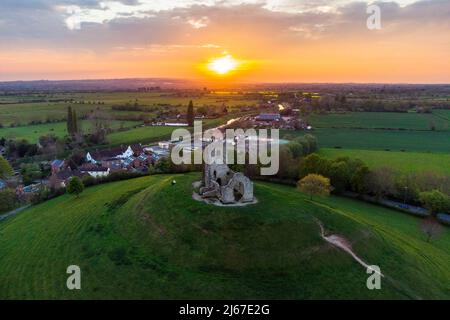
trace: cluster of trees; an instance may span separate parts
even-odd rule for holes
[[[80,133],[80,127],[79,127],[77,115],[75,110],[71,110],[73,109],[69,106],[68,108],[67,121],[67,131],[70,136],[73,136],[79,133]]]
[[[422,101],[417,101],[405,99],[394,99],[387,97],[376,97],[372,96],[347,98],[345,94],[325,94],[318,98],[309,99],[310,111],[321,113],[333,111],[354,111],[359,112],[363,111],[368,112],[399,112],[403,113],[415,108],[419,113],[430,113],[433,107],[440,107],[437,105],[427,105]]]
[[[8,211],[12,209],[16,206],[17,200],[14,190],[6,188],[7,189],[0,190],[0,213]],[[13,170],[7,160],[0,156],[0,179],[6,179],[13,175]]]
[[[6,151],[6,155],[9,157],[18,158],[27,157],[31,157],[39,154],[39,150],[37,145],[30,143],[25,139],[15,140],[7,140],[3,138],[0,141],[0,145],[5,147]]]
[[[192,127],[194,124],[194,119],[195,117],[194,112],[194,108],[192,100],[190,100],[189,104],[188,104],[186,120],[187,120],[188,125]]]
[[[280,166],[279,171],[277,174],[277,178],[285,180],[291,180],[295,183],[298,179],[298,170],[301,159],[306,156],[316,151],[318,146],[316,137],[309,134],[303,135],[305,136],[295,138],[289,143],[285,145],[281,145],[279,150],[280,154]]]
[[[123,111],[127,111],[146,112],[153,112],[158,110],[158,107],[152,106],[153,107],[143,106],[139,105],[137,101],[133,104],[130,104],[128,103],[124,105],[116,105],[112,106],[112,110]]]
[[[331,159],[322,158],[315,153],[301,159],[298,174],[299,180],[311,174],[317,174],[329,178],[333,189],[333,193],[340,194],[346,191],[350,191],[355,192],[361,195],[368,195],[373,196],[378,200],[387,197],[414,204],[421,204],[433,214],[441,212],[450,212],[450,178],[429,173],[401,174],[389,168],[379,168],[371,170],[365,163],[358,159],[353,159],[346,157]]]

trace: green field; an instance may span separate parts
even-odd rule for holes
[[[431,114],[410,113],[378,112],[356,112],[340,113],[321,115],[312,115],[309,120],[314,127],[321,128],[352,128],[383,129],[427,130],[430,130],[430,125],[434,124],[436,130],[444,130],[448,131],[450,128],[450,110],[434,110]]]
[[[412,113],[376,112],[359,112],[335,113],[320,115],[312,115],[309,120],[314,128],[312,132],[319,140],[320,147],[332,148],[372,150],[387,150],[398,151],[450,153],[450,110],[433,110],[433,113],[426,114]],[[294,133],[286,131],[282,134],[302,135],[301,132]]]
[[[21,127],[7,128],[0,128],[0,137],[3,137],[7,139],[23,139],[27,140],[32,143],[36,143],[40,137],[45,135],[52,134],[59,137],[63,137],[67,135],[67,126],[66,122],[59,122],[57,123],[44,124],[25,126]],[[111,129],[128,128],[136,126],[140,124],[140,122],[132,121],[117,121],[113,120],[108,122]],[[85,133],[90,131],[92,128],[92,122],[85,120],[87,121],[80,121],[82,131]]]
[[[112,145],[128,144],[139,143],[145,143],[170,138],[172,131],[176,129],[176,127],[158,126],[146,126],[125,131],[112,133],[108,135],[108,143]]]
[[[319,128],[309,132],[318,138],[319,146],[326,148],[360,149],[369,150],[382,150],[424,152],[431,152],[450,153],[450,132],[446,131],[408,131],[386,130],[364,129],[354,129],[344,128],[340,129],[334,128]],[[297,131],[281,131],[281,137],[287,135],[302,136],[305,132]]]
[[[321,148],[318,153],[320,155],[331,159],[343,156],[346,156],[355,159],[361,159],[371,168],[389,167],[399,171],[407,173],[431,171],[440,174],[450,175],[450,154],[440,153],[399,152],[391,151],[364,150],[354,149],[343,149]]]
[[[230,298],[255,299],[312,299],[316,298],[359,299],[387,298],[396,299],[450,299],[450,268],[450,233],[448,228],[440,238],[429,244],[419,230],[420,219],[394,211],[347,199],[333,197],[311,202],[293,188],[267,183],[255,183],[255,193],[259,203],[245,207],[216,207],[193,200],[191,183],[200,178],[199,174],[160,175],[95,186],[86,190],[79,198],[65,195],[28,209],[17,216],[0,223],[0,299],[83,299],[87,298],[214,299]],[[330,245],[322,239],[315,219],[320,219],[329,232],[346,236],[355,251],[366,263],[379,265],[384,276],[381,290],[367,290],[366,285],[367,271],[345,252]],[[82,271],[82,290],[70,291],[66,289],[66,267],[74,264],[80,266]],[[177,179],[177,185],[170,185],[173,179]]]
[[[172,132],[179,127],[161,126],[146,126],[120,132],[115,132],[108,135],[108,143],[111,145],[129,144],[138,143],[145,143],[154,142],[159,140],[170,139]],[[238,116],[235,114],[229,114],[229,115],[213,119],[208,119],[202,120],[202,128],[205,129],[216,127],[227,122],[228,120]],[[191,128],[183,127],[182,128],[191,130]]]
[[[221,106],[226,103],[230,110],[238,106],[250,106],[258,104],[256,100],[250,100],[241,95],[235,94],[227,94],[229,95],[211,93],[200,96],[187,94],[178,96],[171,92],[151,92],[147,93],[131,92],[100,92],[96,93],[57,93],[49,95],[29,96],[9,96],[0,98],[0,123],[4,126],[8,126],[12,123],[25,125],[34,120],[44,121],[48,119],[56,119],[60,120],[65,118],[67,114],[67,107],[70,106],[77,111],[78,116],[85,115],[98,108],[115,116],[123,115],[132,115],[136,116],[143,115],[150,116],[152,113],[122,111],[112,110],[111,107],[115,105],[124,105],[127,103],[133,104],[137,101],[140,106],[147,107],[157,106],[165,108],[169,107],[180,108],[183,112],[188,105],[189,100],[193,100],[196,107],[207,105],[208,106]],[[45,100],[41,102],[32,102],[35,99]]]

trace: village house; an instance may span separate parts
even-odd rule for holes
[[[86,163],[81,166],[77,169],[81,172],[81,174],[87,175],[86,174],[94,178],[99,178],[108,176],[110,173],[110,168],[105,167],[96,165],[91,163]]]
[[[62,188],[67,186],[70,179],[74,176],[76,176],[80,178],[83,178],[84,174],[77,170],[71,170],[69,166],[68,168],[65,169],[54,173],[49,177],[49,183],[50,187],[55,189]]]
[[[262,113],[255,117],[255,121],[260,122],[264,122],[268,124],[280,121],[281,119],[281,117],[279,113]]]
[[[51,162],[51,172],[53,173],[57,173],[61,171],[67,167],[65,161],[63,160],[56,159]]]

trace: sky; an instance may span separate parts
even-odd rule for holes
[[[114,78],[155,77],[182,78],[208,82],[311,82],[450,83],[450,0],[396,0],[385,2],[339,0],[76,0],[0,0],[0,81],[19,80],[99,79]],[[212,59],[231,56],[237,63],[237,70],[224,74],[216,74],[206,68]],[[374,4],[380,8],[381,29],[371,30],[367,26],[367,7]]]

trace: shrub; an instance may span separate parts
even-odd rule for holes
[[[324,196],[328,196],[332,189],[329,179],[323,176],[316,174],[309,174],[298,182],[298,189],[302,192],[306,193],[310,195],[310,199],[312,200],[313,195]]]
[[[72,177],[69,182],[69,184],[67,187],[67,192],[70,194],[74,194],[78,198],[81,193],[83,192],[84,188],[83,182],[77,177]]]

